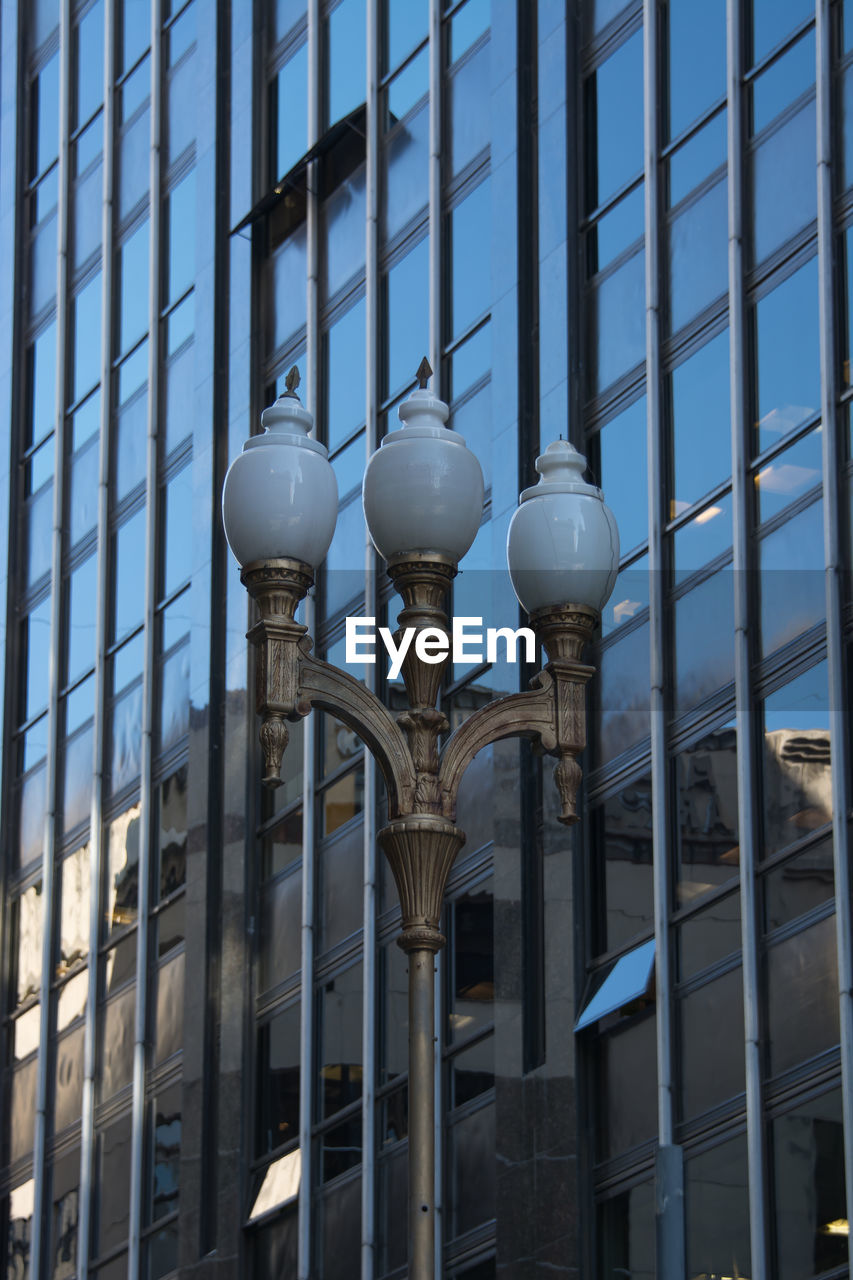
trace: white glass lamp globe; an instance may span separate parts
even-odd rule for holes
[[[520,602],[528,613],[565,604],[584,605],[600,613],[613,590],[619,563],[619,537],[616,521],[598,488],[582,480],[587,460],[565,440],[551,443],[535,463],[540,476],[539,483],[523,491],[507,532],[507,558],[512,585]]]
[[[307,435],[313,425],[313,417],[303,406],[291,388],[262,413],[263,434],[249,438],[227,472],[223,488],[222,503],[223,523],[229,547],[242,568],[254,563],[279,558],[291,558],[317,569],[328,551],[336,524],[338,496],[336,479],[324,446]]]
[[[448,406],[422,385],[398,408],[403,427],[386,435],[369,461],[363,481],[363,503],[366,523],[377,551],[387,560],[400,559],[421,552],[437,553],[457,564],[469,549],[481,524],[484,494],[483,472],[475,455],[466,447],[463,437],[445,426],[449,413]],[[423,364],[418,377],[426,381]]]

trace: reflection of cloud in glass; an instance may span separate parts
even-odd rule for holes
[[[795,495],[816,483],[820,475],[817,469],[787,464],[778,465],[770,464],[761,471],[756,478],[756,483],[761,489],[774,493],[789,495]]]
[[[618,624],[633,616],[642,605],[642,601],[634,601],[627,598],[613,606],[613,613],[614,619]]]
[[[769,432],[782,436],[786,434],[815,414],[817,410],[815,406],[807,406],[790,404],[775,407],[757,421],[756,425],[761,432]]]
[[[723,507],[712,505],[697,515],[696,520],[696,525],[702,525],[706,524],[723,512]]]

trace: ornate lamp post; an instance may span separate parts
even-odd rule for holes
[[[402,428],[387,435],[367,466],[363,488],[364,511],[370,534],[404,603],[397,623],[415,630],[402,667],[409,709],[396,716],[355,677],[313,656],[307,630],[294,616],[330,546],[336,520],[337,490],[325,448],[307,435],[314,422],[295,394],[299,375],[291,370],[285,394],[261,415],[266,432],[249,440],[228,471],[223,492],[223,519],[228,542],[241,567],[241,578],[261,615],[248,636],[257,647],[256,700],[267,785],[278,786],[289,721],[297,721],[313,707],[332,713],[359,736],[380,765],[387,787],[389,823],[377,836],[395,877],[402,913],[400,944],[409,959],[409,1274],[412,1280],[431,1280],[435,1272],[434,1193],[434,955],[445,944],[439,925],[447,877],[466,836],[455,824],[457,793],[464,771],[479,750],[500,739],[523,735],[558,759],[554,772],[561,799],[561,823],[577,822],[576,797],[581,774],[577,759],[585,744],[585,685],[594,670],[580,659],[613,586],[619,559],[618,529],[598,489],[582,482],[585,460],[566,442],[552,443],[536,462],[540,482],[524,491],[510,525],[507,552],[512,585],[547,653],[547,662],[528,690],[493,701],[470,716],[439,749],[439,738],[450,726],[437,704],[443,670],[450,657],[444,599],[459,562],[474,541],[483,511],[483,480],[479,464],[458,434],[445,428],[449,409],[425,387],[432,371],[425,359],[418,372],[419,388],[399,407]],[[417,637],[432,660],[423,662],[415,653]]]

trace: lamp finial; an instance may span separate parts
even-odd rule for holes
[[[416,375],[419,389],[426,389],[427,383],[433,372],[428,359],[425,355],[418,367]]]
[[[296,396],[298,387],[300,384],[300,376],[298,367],[294,364],[289,371],[286,377],[285,383],[286,389],[286,393],[291,396]]]

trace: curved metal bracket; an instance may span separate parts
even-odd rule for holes
[[[416,773],[405,735],[388,709],[371,690],[348,673],[312,656],[309,651],[311,642],[304,638],[299,645],[299,673],[296,711],[304,716],[312,706],[331,713],[355,732],[378,762],[388,789],[389,814],[392,818],[412,811],[416,780]]]

